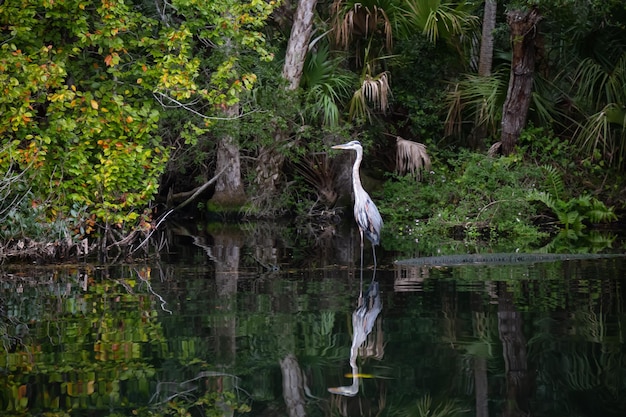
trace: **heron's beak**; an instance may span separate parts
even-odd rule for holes
[[[350,149],[345,146],[348,144],[339,144],[341,145],[337,145],[330,147],[333,149],[340,149],[344,150],[345,149]]]

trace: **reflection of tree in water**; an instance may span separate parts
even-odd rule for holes
[[[34,409],[72,409],[122,407],[122,397],[133,403],[149,400],[149,380],[156,374],[153,365],[143,356],[144,352],[158,347],[164,338],[154,308],[163,304],[146,280],[150,270],[125,268],[125,276],[114,279],[109,278],[106,271],[90,269],[79,270],[73,267],[43,269],[22,269],[19,275],[2,275],[0,296],[4,312],[2,323],[15,323],[17,328],[27,324],[29,337],[22,337],[0,357],[0,367],[8,373],[0,375],[0,409],[18,412]],[[17,331],[10,337],[16,340]]]
[[[534,385],[533,376],[529,369],[526,339],[523,332],[524,325],[521,313],[517,310],[511,293],[507,291],[505,282],[499,286],[498,313],[498,326],[504,361],[506,382],[506,401],[502,415],[506,417],[518,417],[530,415],[530,401],[533,394]]]
[[[588,415],[623,416],[626,410],[625,357],[619,323],[624,314],[624,293],[619,280],[598,278],[615,276],[612,268],[598,270],[599,261],[589,262],[582,259],[564,263],[550,263],[539,268],[533,265],[520,266],[435,268],[422,265],[398,265],[395,288],[405,291],[420,293],[432,303],[438,300],[442,307],[430,307],[434,311],[441,310],[443,316],[428,327],[404,329],[420,338],[432,335],[444,342],[438,354],[427,354],[435,363],[438,357],[445,357],[445,345],[463,353],[458,358],[455,370],[446,375],[449,387],[441,386],[434,378],[430,392],[437,398],[455,399],[463,409],[474,409],[477,417],[492,415]],[[402,409],[405,415],[421,415],[414,404]],[[415,310],[414,316],[422,314],[419,304],[404,306]],[[419,372],[427,372],[434,363],[420,367]],[[615,260],[607,259],[605,263],[612,264]]]

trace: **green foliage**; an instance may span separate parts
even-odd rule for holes
[[[40,239],[44,238],[48,240],[67,241],[75,237],[75,227],[84,218],[81,212],[72,208],[64,220],[56,219],[53,222],[48,220],[45,210],[40,206],[32,206],[32,195],[30,192],[24,194],[19,201],[13,203],[3,211],[0,221],[0,241],[8,242],[12,240],[17,241],[24,239]]]
[[[44,206],[50,219],[69,218],[73,207],[85,208],[85,215],[95,215],[100,222],[120,225],[133,224],[139,216],[135,209],[147,203],[157,190],[158,181],[168,154],[156,135],[159,113],[147,99],[152,93],[141,86],[143,80],[155,80],[155,74],[148,70],[146,61],[136,60],[133,53],[149,45],[153,24],[133,11],[123,2],[104,2],[94,9],[82,1],[52,2],[31,0],[25,2],[17,9],[6,3],[0,6],[0,18],[5,25],[4,30],[11,33],[11,41],[0,46],[0,78],[8,88],[0,98],[0,133],[5,151],[0,161],[3,170],[20,173],[31,188],[32,206]]]
[[[383,245],[407,245],[412,241],[427,252],[431,252],[450,238],[459,238],[469,244],[479,241],[486,241],[496,245],[505,242],[512,246],[509,250],[538,243],[545,236],[533,222],[537,211],[525,196],[536,187],[541,187],[542,173],[540,169],[521,164],[518,156],[504,157],[495,159],[478,154],[464,153],[451,163],[450,169],[435,162],[432,172],[425,175],[422,184],[408,177],[397,178],[386,183],[382,202],[378,205],[386,224],[383,242],[394,241]]]
[[[23,177],[32,192],[29,196],[33,206],[43,207],[49,220],[68,219],[77,206],[84,217],[78,223],[94,218],[100,223],[127,229],[137,224],[141,211],[157,192],[159,179],[169,158],[169,149],[163,145],[158,133],[162,109],[155,106],[155,96],[163,105],[175,104],[187,108],[189,100],[200,101],[215,114],[238,101],[241,92],[251,90],[257,75],[238,68],[239,52],[254,51],[265,61],[273,57],[264,47],[264,37],[259,31],[277,3],[254,0],[247,2],[200,2],[183,0],[164,5],[159,21],[141,12],[127,1],[104,1],[93,4],[80,0],[55,1],[39,0],[0,3],[0,31],[6,40],[0,46],[0,136],[3,152],[0,156],[0,169]],[[198,40],[219,47],[211,53],[199,53]],[[188,128],[190,144],[203,132],[206,126]],[[201,72],[211,71],[211,77],[201,77]]]
[[[602,165],[591,163],[591,158],[579,162],[572,159],[572,154],[576,154],[576,148],[570,143],[559,138],[540,128],[530,127],[524,131],[520,137],[520,149],[530,161],[540,165],[544,175],[543,188],[532,189],[528,195],[529,200],[542,203],[556,217],[559,224],[570,239],[577,239],[582,237],[586,223],[606,223],[616,220],[616,216],[612,208],[606,206],[603,202],[583,191],[583,183],[588,184],[595,176],[604,175]]]
[[[407,116],[394,121],[398,130],[409,129],[413,135],[422,141],[426,138],[437,138],[442,136],[442,117],[444,110],[445,85],[441,71],[448,71],[454,64],[441,50],[431,43],[427,42],[423,36],[414,35],[406,39],[399,40],[395,45],[396,56],[389,63],[392,75],[393,93],[393,103],[396,110]],[[416,67],[420,71],[415,71]]]
[[[532,190],[527,197],[531,201],[537,201],[542,203],[557,216],[559,224],[564,228],[568,238],[576,240],[582,235],[582,231],[586,226],[585,222],[596,223],[610,222],[617,219],[617,218],[611,207],[606,207],[604,203],[595,198],[585,194],[577,196],[564,200],[559,197],[563,192],[563,184],[560,176],[552,166],[543,167],[549,180],[549,186],[547,191],[542,191]]]
[[[572,157],[575,151],[575,149],[570,142],[559,137],[546,128],[534,126],[530,123],[521,133],[518,142],[518,148],[519,152],[528,161],[536,165],[543,166],[554,164],[564,169],[573,171],[576,166],[576,162]]]
[[[302,78],[302,86],[305,92],[305,113],[310,115],[310,121],[321,121],[321,125],[332,126],[337,126],[341,118],[343,109],[357,82],[356,76],[352,73],[341,69],[343,57],[332,58],[327,45],[321,45],[307,55]]]
[[[502,108],[506,97],[508,74],[504,71],[498,71],[489,77],[482,77],[477,75],[469,74],[448,91],[446,99],[448,106],[448,111],[446,123],[446,134],[460,136],[465,121],[471,121],[485,127],[487,135],[493,137],[497,134],[502,115]]]
[[[452,43],[467,34],[468,30],[478,23],[478,17],[472,14],[472,9],[474,6],[472,2],[456,2],[445,0],[410,0],[405,3],[406,13],[406,24],[408,28],[417,29],[433,43],[440,39]]]
[[[626,82],[626,44],[622,54],[612,66],[589,58],[583,60],[574,74],[577,88],[575,99],[580,111],[589,115],[580,124],[580,128],[575,138],[578,145],[587,155],[591,155],[597,150],[608,163],[621,167],[626,164],[626,148],[624,144],[626,137],[626,112],[624,108],[626,101],[626,92],[623,87]]]

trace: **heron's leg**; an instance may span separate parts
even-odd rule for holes
[[[363,281],[363,253],[364,243],[363,236],[363,232],[359,227],[360,237],[360,283],[359,304],[360,307],[361,303],[362,297]]]
[[[374,268],[373,270],[372,283],[375,279],[377,264],[376,255],[375,246],[376,245],[372,244],[373,257],[374,263]]]

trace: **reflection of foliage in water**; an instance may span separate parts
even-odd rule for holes
[[[13,277],[0,281],[0,324],[7,352],[0,360],[15,382],[7,385],[8,376],[0,374],[0,407],[23,412],[36,403],[49,410],[91,407],[128,416],[132,407],[139,416],[176,415],[182,410],[210,416],[225,406],[234,412],[244,412],[249,403],[255,416],[265,407],[286,416],[281,391],[279,360],[290,350],[297,358],[309,389],[307,416],[323,415],[328,400],[327,387],[345,384],[349,353],[350,315],[354,308],[353,274],[335,271],[278,271],[270,276],[240,269],[235,293],[224,295],[214,277],[216,266],[186,265],[166,270],[166,279],[159,282],[154,272],[150,280],[146,269],[92,270],[57,273],[37,272],[41,279]],[[474,407],[476,362],[485,361],[483,372],[489,383],[489,409],[500,410],[505,404],[501,393],[505,388],[503,346],[499,336],[498,295],[505,290],[523,319],[522,330],[528,341],[528,370],[536,372],[533,408],[540,415],[583,415],[571,395],[617,409],[625,395],[623,344],[619,326],[624,316],[623,290],[619,286],[621,259],[496,266],[437,268],[420,267],[419,284],[394,294],[390,287],[393,277],[388,270],[379,271],[384,305],[385,358],[361,362],[359,371],[375,378],[363,377],[360,406],[369,400],[382,415],[406,415],[418,405],[418,399],[432,395],[431,411],[448,409],[451,402],[463,410]],[[47,396],[29,397],[32,386],[46,387]],[[173,314],[161,310],[159,291]],[[236,360],[228,356],[231,348],[236,349]]]
[[[427,394],[416,401],[414,405],[407,408],[399,415],[409,417],[455,417],[461,415],[470,410],[465,409],[457,403],[456,403],[454,399],[434,400],[433,399],[430,394]]]
[[[3,274],[0,280],[0,327],[5,354],[0,356],[0,368],[7,372],[0,375],[0,409],[10,412],[25,413],[31,410],[75,410],[96,409],[105,410],[124,409],[148,404],[157,386],[157,368],[159,361],[171,356],[158,315],[158,308],[167,313],[164,301],[152,288],[149,268],[124,268],[118,279],[109,279],[109,270],[70,268]],[[181,407],[211,409],[226,407],[243,410],[245,406],[230,398],[232,391],[207,393],[206,388],[215,377],[206,376],[202,382],[188,385],[191,390],[186,397],[176,397],[177,409]],[[173,404],[160,405],[156,403],[147,411],[161,409],[172,415]]]

